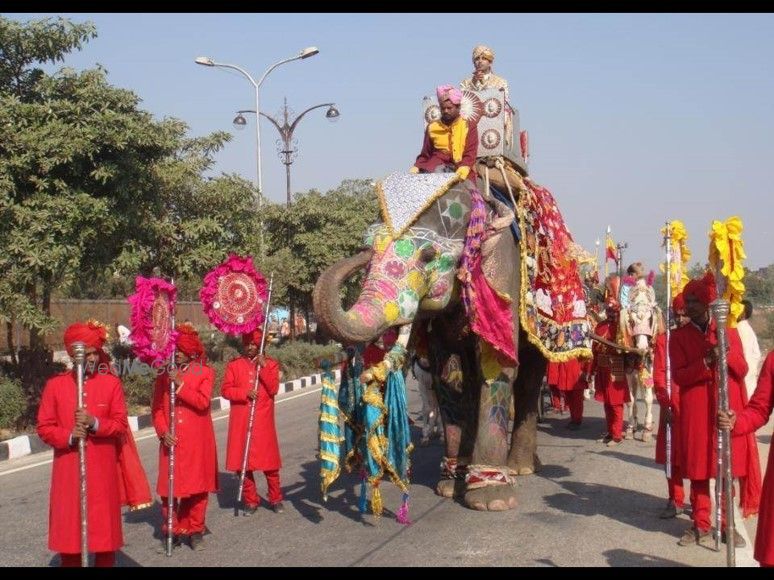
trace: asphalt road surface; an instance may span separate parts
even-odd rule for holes
[[[385,514],[381,519],[359,513],[357,506],[358,482],[355,475],[344,474],[334,484],[327,504],[321,501],[317,455],[318,388],[278,397],[277,422],[284,465],[281,474],[286,510],[282,515],[271,512],[264,504],[253,517],[234,516],[236,478],[224,470],[227,411],[214,414],[220,472],[220,492],[210,496],[204,551],[194,552],[186,545],[176,549],[171,557],[156,553],[161,516],[159,505],[124,516],[125,545],[117,560],[120,566],[672,566],[725,566],[725,545],[719,553],[701,546],[681,547],[676,544],[683,531],[691,525],[687,516],[665,521],[657,517],[666,504],[666,485],[663,470],[653,462],[655,442],[629,441],[611,449],[596,441],[605,426],[601,404],[586,400],[583,428],[575,432],[565,429],[569,417],[550,415],[539,429],[539,453],[544,466],[538,474],[517,479],[519,507],[507,512],[491,513],[470,511],[457,501],[441,498],[433,493],[443,449],[439,441],[414,451],[410,509],[411,526],[399,525],[393,516],[400,503],[400,492],[388,481],[382,485]],[[0,463],[0,566],[58,566],[58,557],[46,548],[51,452]],[[158,442],[152,429],[134,434],[153,489],[157,478]],[[750,540],[756,521],[751,518],[741,530],[749,546],[737,551],[737,566],[755,565]],[[418,412],[420,405],[415,385],[409,380],[409,408]],[[760,442],[769,443],[771,425],[761,430]],[[265,479],[259,475],[259,492],[265,497]],[[769,445],[761,445],[763,465]],[[419,426],[413,427],[415,443],[419,438]]]

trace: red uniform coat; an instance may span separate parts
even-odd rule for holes
[[[218,468],[215,438],[213,424],[210,412],[212,391],[214,384],[214,372],[210,367],[193,362],[182,373],[182,386],[176,396],[175,415],[175,433],[178,441],[175,450],[174,497],[180,498],[206,492],[214,492],[218,490]],[[165,372],[156,379],[152,410],[154,427],[159,438],[169,431],[169,375]],[[159,470],[156,490],[160,497],[168,497],[168,447],[160,442],[159,453]]]
[[[658,433],[656,442],[655,461],[660,464],[666,464],[666,410],[670,405],[670,400],[667,395],[666,384],[666,334],[658,334],[654,345],[653,374],[655,395],[662,410],[659,417]],[[671,424],[671,465],[680,467],[681,444],[680,429],[680,393],[678,384],[672,381],[670,386],[672,419]],[[675,364],[670,360],[670,366]]]
[[[420,153],[417,157],[414,165],[421,170],[427,171],[432,173],[439,165],[446,164],[455,166],[455,169],[465,166],[471,169],[468,179],[475,179],[475,164],[479,141],[477,125],[468,123],[468,129],[461,159],[459,163],[454,162],[451,152],[443,150],[436,149],[427,127],[425,131],[423,145]]]
[[[631,401],[624,369],[623,356],[613,349],[605,345],[595,342],[592,348],[594,355],[590,371],[595,375],[595,399],[608,405],[621,405]],[[595,329],[595,334],[610,341],[616,341],[616,322],[607,320],[598,324]]]
[[[759,376],[757,387],[744,410],[738,413],[733,433],[740,435],[752,433],[767,423],[774,407],[774,350],[767,355]],[[770,448],[767,466],[763,484],[755,546],[754,555],[759,562],[770,566],[774,565],[774,444]]]
[[[88,545],[91,552],[108,552],[118,550],[123,544],[120,496],[118,480],[118,437],[128,430],[127,410],[120,380],[113,374],[86,375],[84,386],[86,411],[99,420],[96,433],[89,433],[86,444],[88,525]],[[80,554],[80,489],[78,444],[69,445],[69,439],[74,427],[77,402],[76,380],[73,372],[66,372],[49,379],[45,385],[38,413],[37,431],[42,440],[54,448],[54,456],[51,483],[49,513],[49,549],[66,554]]]
[[[583,390],[589,387],[585,379],[585,374],[590,372],[591,368],[591,361],[574,358],[564,362],[548,362],[547,369],[547,381],[550,386],[555,387],[561,391]]]
[[[281,460],[275,424],[274,407],[274,399],[279,389],[279,365],[277,361],[267,356],[265,366],[260,369],[259,386],[247,465],[247,470],[271,471],[281,468]],[[226,469],[237,472],[241,470],[250,409],[247,393],[252,390],[255,382],[256,365],[244,356],[228,362],[221,390],[222,396],[231,402],[227,448]]]
[[[670,350],[672,378],[680,387],[680,419],[681,451],[680,464],[683,475],[690,480],[703,480],[715,478],[717,470],[716,459],[716,447],[717,385],[713,370],[709,369],[704,362],[704,357],[717,342],[716,327],[714,321],[709,324],[706,335],[693,322],[674,330],[670,338]],[[744,378],[748,369],[743,354],[740,337],[736,329],[728,328],[727,333],[729,348],[727,355],[729,403],[730,409],[738,413],[743,407]],[[732,473],[735,478],[747,475],[747,437],[734,434],[732,438]]]

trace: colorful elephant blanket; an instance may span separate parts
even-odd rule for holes
[[[522,276],[520,310],[520,322],[530,341],[552,362],[563,362],[575,357],[591,357],[589,333],[590,329],[586,314],[583,286],[578,267],[577,248],[550,191],[525,177],[524,184],[526,189],[521,189],[517,205],[522,236],[520,242]]]

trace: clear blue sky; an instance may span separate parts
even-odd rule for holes
[[[275,116],[285,96],[296,113],[318,103],[334,101],[342,113],[336,125],[324,120],[324,109],[307,114],[295,132],[301,150],[292,168],[293,190],[330,189],[346,178],[379,177],[410,167],[422,142],[421,99],[441,83],[457,83],[470,73],[472,46],[486,43],[496,51],[494,71],[509,80],[512,100],[530,137],[532,179],[552,190],[575,239],[591,251],[609,223],[615,240],[630,243],[625,260],[642,259],[653,269],[661,257],[659,229],[667,218],[685,220],[690,246],[697,260],[706,261],[710,222],[739,213],[744,221],[748,266],[755,268],[774,262],[772,171],[774,163],[774,16],[769,14],[539,14],[465,15],[405,14],[62,14],[77,21],[92,20],[100,35],[65,63],[78,69],[103,64],[113,84],[134,90],[157,117],[173,116],[185,120],[194,136],[231,128],[235,110],[253,107],[253,88],[236,72],[199,66],[192,61],[199,55],[242,66],[257,78],[271,64],[314,44],[321,49],[316,57],[283,65],[270,74],[261,90],[261,110]],[[255,179],[255,140],[252,115],[248,126],[217,156],[217,170]],[[284,169],[276,154],[277,129],[262,121],[264,191],[274,201],[285,199]],[[11,14],[21,20],[43,15]]]

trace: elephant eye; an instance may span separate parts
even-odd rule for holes
[[[425,263],[428,263],[435,259],[437,252],[436,248],[431,245],[422,249],[420,253],[420,260]]]

